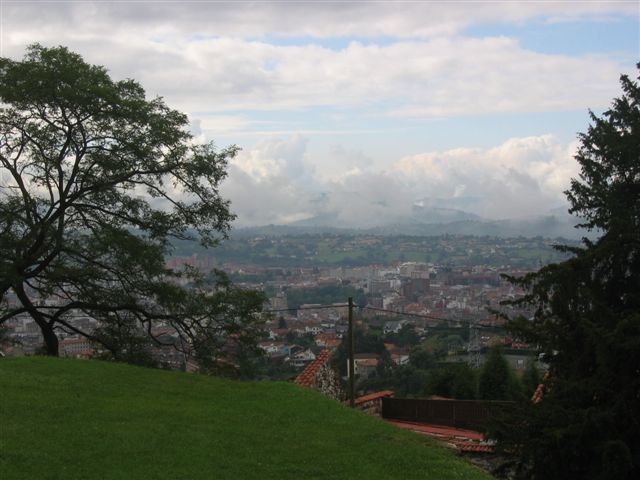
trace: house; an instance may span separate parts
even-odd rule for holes
[[[295,353],[291,355],[290,360],[291,365],[298,368],[303,367],[309,364],[316,359],[316,355],[309,349]]]
[[[337,324],[335,328],[336,332],[336,338],[340,339],[344,338],[347,334],[348,330],[348,326],[343,324]]]
[[[390,357],[393,362],[397,365],[407,365],[409,362],[409,355],[407,352],[397,351],[398,352],[391,353]]]
[[[305,333],[310,333],[313,335],[317,335],[321,333],[323,331],[321,326],[319,325],[307,325],[305,328]]]
[[[406,320],[399,320],[397,321],[391,321],[385,322],[383,329],[383,333],[386,335],[390,333],[399,333],[403,326],[407,323]]]
[[[288,348],[284,342],[262,341],[257,345],[269,355],[284,354],[288,354]]]
[[[363,378],[367,378],[373,374],[378,366],[380,361],[378,355],[373,353],[355,353],[354,356],[354,372],[356,376]],[[349,371],[349,361],[347,358],[347,371]]]
[[[340,342],[336,337],[335,333],[333,334],[326,333],[323,333],[316,335],[315,340],[316,345],[326,348],[333,348],[337,347]]]
[[[82,337],[76,338],[67,338],[60,341],[59,348],[59,354],[62,356],[80,358],[91,358],[95,353],[95,349],[93,344],[86,338]]]

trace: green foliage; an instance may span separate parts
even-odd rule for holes
[[[431,352],[423,348],[415,347],[410,351],[409,361],[411,365],[418,369],[428,370],[436,366],[436,359],[435,355]]]
[[[431,334],[420,344],[420,348],[432,354],[437,359],[441,359],[447,356],[450,349],[456,350],[463,346],[463,337],[457,334],[449,334],[450,329],[445,328],[443,332]],[[468,337],[468,332],[465,330],[464,334]]]
[[[394,382],[393,386],[397,396],[401,397],[412,396],[423,396],[427,384],[428,376],[428,372],[422,369],[416,368],[410,365],[398,367],[394,373]]]
[[[514,400],[520,397],[521,391],[519,384],[507,361],[503,356],[499,347],[494,347],[489,350],[479,376],[478,393],[478,398],[482,400]]]
[[[581,145],[575,158],[581,165],[580,178],[572,181],[568,196],[572,212],[580,215],[586,228],[598,230],[601,234],[597,241],[585,240],[583,248],[572,248],[573,258],[512,281],[528,292],[523,299],[514,303],[536,309],[533,320],[513,319],[511,329],[526,341],[540,346],[549,365],[549,374],[542,402],[522,408],[521,415],[513,418],[513,429],[504,429],[498,434],[506,448],[520,453],[519,474],[524,478],[632,479],[640,477],[640,395],[640,219],[640,85],[623,75],[621,81],[623,93],[601,117],[591,114],[592,124],[586,133],[580,136]]]
[[[99,343],[107,348],[107,351],[98,357],[105,360],[111,360],[133,364],[142,366],[153,367],[157,366],[157,362],[154,360],[152,352],[152,342],[148,335],[144,335],[139,329],[135,321],[130,318],[119,316],[115,317],[112,322],[106,322],[93,332],[93,336],[98,339]]]
[[[416,332],[414,326],[409,324],[404,324],[398,333],[391,333],[386,336],[386,341],[394,344],[400,347],[411,347],[416,345],[420,342],[420,338]]]
[[[436,395],[463,400],[476,398],[476,386],[477,380],[475,371],[466,363],[445,363],[436,368],[429,371],[425,393],[432,395]]]
[[[287,337],[293,343],[306,349],[307,349],[315,345],[315,336],[311,333],[307,333],[297,336],[291,332],[288,332]]]
[[[172,272],[164,264],[172,240],[188,240],[208,248],[226,236],[233,216],[229,211],[229,202],[219,196],[219,183],[225,178],[227,162],[239,151],[235,145],[217,153],[212,144],[194,144],[186,115],[167,107],[160,98],[146,99],[144,89],[133,80],[113,81],[104,68],[87,64],[81,57],[63,47],[53,48],[31,45],[22,61],[0,58],[0,165],[4,183],[0,196],[0,297],[12,289],[21,303],[16,309],[3,302],[0,306],[0,324],[15,315],[28,313],[41,329],[49,355],[58,355],[56,329],[61,327],[97,341],[114,339],[111,324],[119,318],[135,319],[137,326],[150,333],[156,324],[175,329],[184,344],[202,358],[217,359],[234,350],[220,348],[231,340],[242,343],[256,333],[255,314],[261,310],[262,297],[233,287],[225,276],[216,275],[213,295],[180,287],[185,282],[198,282],[196,271]],[[79,329],[71,320],[78,311],[107,325],[98,337]]]
[[[73,479],[96,478],[105,479],[243,479],[288,480],[311,479],[442,479],[490,480],[489,475],[461,459],[429,438],[398,429],[379,420],[354,411],[311,390],[282,382],[244,382],[109,363],[47,358],[24,358],[0,360],[0,448],[0,471],[4,480],[58,478]]]
[[[428,372],[410,365],[403,365],[385,369],[381,372],[358,383],[358,387],[365,391],[376,391],[392,389],[398,397],[419,397],[423,396],[428,377]]]
[[[345,231],[335,234],[311,233],[303,234],[298,230],[277,227],[273,229],[266,227],[234,234],[232,239],[222,242],[211,255],[193,243],[173,242],[176,255],[189,256],[193,254],[214,256],[217,262],[243,263],[247,262],[265,267],[285,268],[326,266],[349,267],[376,264],[396,265],[402,252],[408,261],[446,263],[458,266],[471,266],[481,264],[499,266],[508,264],[516,268],[530,269],[539,267],[539,262],[550,263],[568,258],[567,253],[554,250],[544,238],[504,238],[492,236],[443,235],[425,234],[406,236],[390,232],[377,234]],[[274,277],[274,273],[265,272],[257,275],[240,275],[233,277],[234,281],[264,282]]]
[[[541,377],[538,368],[532,358],[529,362],[521,380],[523,392],[526,398],[531,399],[541,381]]]

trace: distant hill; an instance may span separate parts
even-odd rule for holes
[[[563,238],[573,240],[584,237],[586,232],[575,229],[574,224],[579,223],[571,218],[555,215],[544,216],[522,219],[492,220],[473,219],[444,222],[437,222],[429,223],[419,222],[392,224],[371,229],[370,233],[387,234],[418,235],[422,236],[455,235],[494,236],[503,238],[526,237]]]
[[[504,238],[523,237],[563,238],[571,240],[576,240],[589,235],[584,230],[576,229],[575,225],[580,222],[574,217],[557,212],[542,216],[519,219],[488,220],[459,210],[440,208],[431,208],[414,217],[400,219],[396,221],[369,228],[341,228],[335,223],[321,223],[326,217],[310,219],[286,225],[273,225],[239,228],[233,230],[233,236],[250,236],[261,235],[280,236],[306,234],[362,234],[395,235],[436,236],[448,234],[453,235],[495,236]]]
[[[33,357],[16,359],[0,359],[0,469],[2,479],[214,479],[434,479],[491,479],[487,475],[426,438],[394,428],[380,420],[354,411],[313,391],[291,384],[277,382],[243,383],[198,375],[147,369],[105,362]]]
[[[413,202],[407,214],[391,217],[387,214],[378,217],[374,214],[361,218],[346,218],[337,211],[323,213],[287,224],[234,228],[234,235],[286,235],[331,233],[332,234],[359,234],[435,236],[448,234],[453,235],[496,236],[504,238],[519,237],[563,238],[573,240],[588,236],[585,231],[576,229],[579,219],[568,214],[568,206],[559,206],[539,215],[516,218],[494,219],[485,218],[473,212],[482,199],[468,196],[451,198],[421,198]]]

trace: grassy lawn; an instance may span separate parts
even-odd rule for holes
[[[0,475],[2,479],[313,479],[490,479],[487,475],[425,438],[390,426],[379,420],[351,410],[312,391],[281,382],[244,383],[190,374],[147,369],[103,362],[62,359],[24,358],[20,359],[0,359]]]

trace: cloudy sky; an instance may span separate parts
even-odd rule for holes
[[[27,44],[64,45],[83,55],[88,62],[105,65],[113,77],[139,80],[151,96],[162,95],[170,106],[189,113],[194,133],[203,140],[212,140],[220,147],[235,143],[244,149],[230,166],[223,193],[231,199],[238,226],[293,222],[322,215],[340,225],[369,226],[407,217],[415,204],[457,207],[488,218],[514,218],[539,214],[565,206],[563,191],[579,170],[573,158],[577,133],[588,128],[588,108],[601,113],[619,92],[619,74],[635,75],[635,64],[640,58],[640,1],[627,1],[325,1],[0,1],[0,48],[2,56],[21,58]]]

